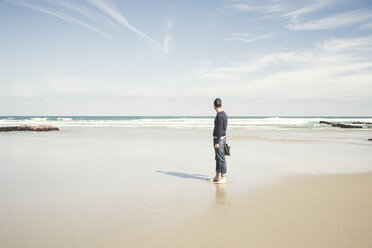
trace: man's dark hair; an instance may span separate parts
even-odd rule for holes
[[[222,106],[222,102],[220,98],[216,98],[214,101],[214,106],[218,108]]]

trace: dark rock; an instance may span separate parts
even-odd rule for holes
[[[320,124],[327,124],[332,125],[332,127],[348,128],[363,128],[362,126],[354,125],[339,123],[335,123],[323,121],[319,121]]]
[[[336,123],[332,124],[332,127],[349,128],[364,128],[361,126],[351,125],[339,123]]]
[[[357,122],[352,122],[352,124],[372,124],[372,122],[365,122],[355,121]]]
[[[368,139],[368,141],[372,141],[372,137],[371,139]]]
[[[50,131],[59,130],[59,128],[53,126],[43,125],[33,126],[25,125],[21,125],[19,126],[1,127],[0,128],[0,132],[13,131]]]
[[[319,121],[320,124],[327,124],[332,125],[333,123],[325,121]]]

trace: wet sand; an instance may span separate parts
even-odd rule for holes
[[[226,196],[229,185],[216,185],[216,205],[203,214],[192,220],[182,228],[164,235],[149,238],[147,242],[140,241],[137,247],[152,244],[152,247],[287,247],[328,247],[349,248],[354,247],[363,248],[372,247],[372,173],[365,174],[294,176],[287,178],[280,182],[245,194],[240,197],[226,201]]]
[[[1,247],[152,247],[156,248],[173,247],[258,247],[298,248],[307,247],[368,248],[372,246],[372,173],[364,174],[318,175],[290,176],[277,183],[256,189],[237,197],[229,198],[228,193],[232,184],[222,185],[207,185],[215,189],[215,203],[203,210],[190,216],[174,215],[163,212],[142,211],[140,205],[133,209],[124,206],[113,213],[108,205],[90,204],[78,210],[68,204],[59,207],[59,211],[48,211],[51,206],[46,202],[44,208],[38,210],[39,216],[28,217],[26,221],[20,216],[1,223],[1,236],[0,241]],[[14,226],[18,220],[23,225],[16,231],[5,228]],[[172,208],[183,207],[183,202],[173,203],[168,201]],[[144,204],[158,207],[156,202],[145,202]]]
[[[228,179],[231,183],[224,186],[216,186],[206,181],[214,175],[214,157],[210,134],[204,130],[126,129],[119,128],[66,128],[54,133],[4,133],[0,135],[0,247],[54,248],[137,247],[339,247],[371,247],[372,176],[363,172],[372,172],[372,157],[370,144],[356,144],[337,139],[313,140],[330,134],[312,133],[307,131],[279,132],[281,139],[273,139],[272,132],[259,134],[259,138],[250,136],[241,130],[235,130],[229,137],[229,142],[232,147],[232,156],[228,158]],[[293,138],[308,136],[310,140]]]

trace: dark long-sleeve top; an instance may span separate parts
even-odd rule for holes
[[[228,122],[228,118],[225,112],[223,111],[219,112],[218,112],[215,118],[214,123],[214,127],[213,136],[215,137],[214,139],[214,143],[218,143],[221,137],[222,137],[226,135],[227,124]]]

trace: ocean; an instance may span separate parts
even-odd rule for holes
[[[23,125],[23,124],[32,125],[52,125],[63,128],[64,127],[114,127],[137,128],[164,128],[187,129],[208,129],[213,128],[213,124],[214,116],[0,116],[0,126]],[[302,129],[309,130],[335,129],[330,125],[318,123],[322,120],[330,122],[360,125],[365,129],[372,130],[372,117],[336,117],[326,116],[322,117],[306,116],[299,117],[287,116],[229,116],[229,129],[250,129],[279,130]],[[367,123],[369,124],[352,124],[357,122]]]

